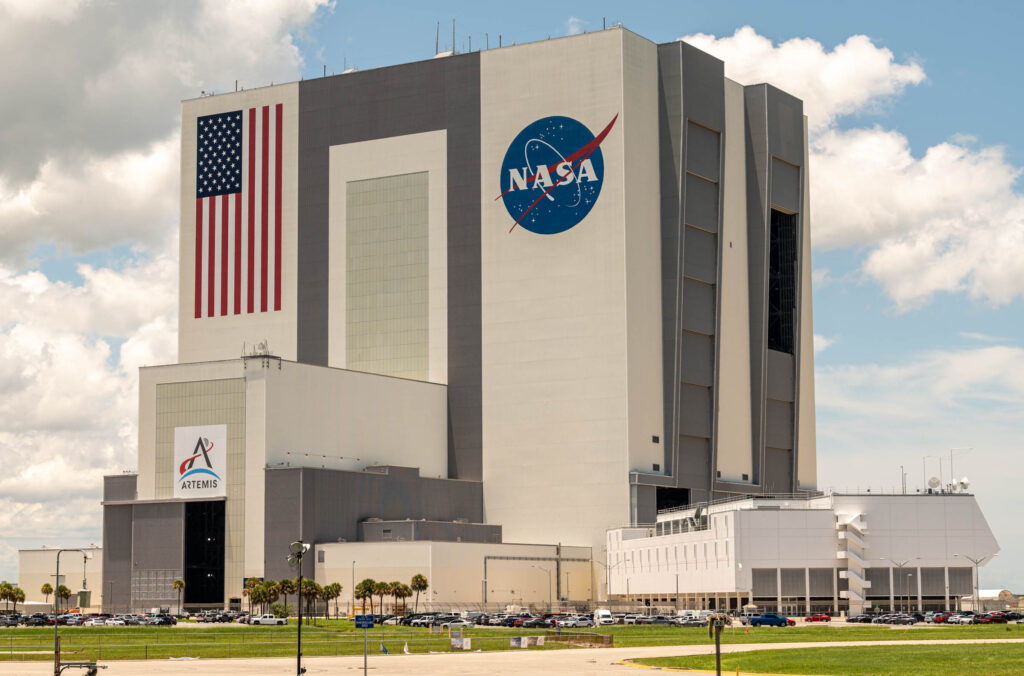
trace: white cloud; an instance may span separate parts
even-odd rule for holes
[[[571,16],[566,23],[568,35],[575,35],[583,32],[587,23],[586,21],[575,16]]]
[[[129,0],[71,3],[0,0],[0,63],[17,65],[0,71],[0,148],[0,258],[18,262],[35,243],[53,241],[76,253],[134,241],[154,246],[174,221],[177,212],[178,114],[180,101],[206,91],[232,90],[236,79],[245,87],[297,79],[302,61],[294,36],[328,4],[327,0],[271,0],[254,4],[240,0],[203,0],[187,3],[140,3]]]
[[[897,363],[880,363],[857,366],[817,367],[816,373],[819,485],[838,489],[867,488],[891,490],[899,485],[899,465],[905,465],[910,491],[923,486],[922,457],[940,455],[947,459],[950,447],[973,446],[973,452],[956,458],[956,474],[969,476],[986,517],[1005,554],[986,568],[985,576],[993,586],[1024,588],[1024,575],[1015,564],[1024,556],[1024,526],[1017,516],[1016,498],[1019,480],[1012,469],[1020,466],[1020,432],[1024,425],[1024,349],[1002,345],[977,348],[926,352]],[[929,459],[927,475],[938,474],[937,461]]]
[[[77,286],[50,280],[38,272],[15,273],[0,267],[0,302],[7,310],[0,332],[0,416],[5,422],[0,434],[0,456],[5,462],[0,484],[0,543],[64,543],[100,537],[102,476],[137,464],[137,369],[140,365],[172,362],[176,356],[176,240],[171,239],[159,256],[134,263],[120,270],[80,268],[83,283]],[[14,577],[4,549],[0,547],[0,577]],[[114,341],[122,342],[118,352],[113,347]]]
[[[128,150],[112,155],[81,158],[72,167],[52,158],[45,161],[34,179],[15,190],[0,179],[0,250],[4,259],[17,261],[23,259],[33,242],[56,241],[71,254],[122,244],[156,245],[177,222],[180,139],[176,130],[166,139],[137,150]]]
[[[140,365],[174,362],[176,355],[178,166],[179,162],[179,101],[201,91],[233,89],[235,78],[246,87],[298,78],[301,60],[295,38],[328,0],[272,0],[255,4],[238,0],[201,0],[189,3],[141,3],[119,0],[69,2],[0,0],[0,62],[17,65],[0,71],[0,219],[0,418],[0,453],[5,469],[0,481],[0,578],[15,578],[16,547],[100,540],[102,475],[137,465],[137,370]],[[42,242],[52,242],[62,254],[129,245],[129,260],[112,267],[78,266],[79,284],[59,282],[23,267],[26,253]]]
[[[812,132],[824,129],[833,124],[838,117],[868,110],[878,110],[886,101],[899,94],[909,85],[916,85],[926,80],[923,68],[913,58],[900,64],[889,49],[876,46],[867,35],[855,35],[828,51],[819,41],[805,38],[793,39],[776,45],[749,26],[738,29],[732,36],[720,38],[706,34],[689,35],[681,39],[724,60],[726,76],[743,84],[770,83],[803,100]]]
[[[815,333],[813,336],[813,345],[814,353],[817,354],[823,351],[835,342],[834,339],[830,339],[820,334]]]
[[[912,59],[898,62],[890,50],[875,45],[867,36],[853,36],[831,50],[812,39],[793,39],[776,45],[747,26],[722,39],[700,33],[683,39],[724,59],[726,75],[746,84],[768,81],[804,100],[810,134],[810,168],[813,242],[817,249],[854,248],[863,253],[862,274],[879,284],[901,312],[928,302],[937,293],[965,293],[972,299],[998,306],[1024,294],[1024,206],[1024,198],[1014,185],[1022,170],[1008,162],[1002,147],[973,148],[977,138],[962,133],[915,156],[905,135],[878,127],[840,130],[836,120],[854,113],[881,112],[885,103],[926,78],[923,68]]]

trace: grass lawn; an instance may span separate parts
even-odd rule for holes
[[[732,674],[737,672],[783,674],[865,676],[891,676],[970,675],[985,676],[1016,675],[1024,672],[1024,644],[952,645],[925,646],[921,645],[891,646],[836,647],[784,650],[766,650],[722,656],[722,673]],[[638,659],[634,662],[651,666],[714,670],[716,660],[713,656]]]
[[[183,656],[212,658],[289,656],[294,654],[296,642],[296,625],[294,620],[286,627],[205,625],[184,627],[61,627],[62,654],[72,660],[164,659]],[[972,625],[916,629],[891,629],[884,627],[839,627],[817,626],[785,628],[729,628],[722,633],[724,644],[846,640],[910,640],[992,638],[1024,638],[1024,625]],[[618,625],[588,630],[567,630],[572,633],[612,634],[616,647],[708,644],[707,629],[665,626],[626,626]],[[303,626],[303,654],[313,656],[361,654],[363,647],[363,632],[355,629],[351,620],[321,620],[315,625]],[[407,644],[410,652],[451,651],[447,633],[431,634],[427,628],[389,627],[370,629],[368,643],[371,652],[379,654],[381,642],[392,653],[403,651]],[[52,660],[53,628],[0,628],[0,661]],[[465,636],[472,638],[472,650],[508,650],[510,637],[525,635],[551,635],[551,631],[480,627],[467,630]],[[566,645],[547,640],[544,649],[561,649]]]

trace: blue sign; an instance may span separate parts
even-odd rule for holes
[[[354,619],[355,619],[355,628],[370,629],[374,627],[374,619],[373,615],[356,615]]]
[[[518,226],[537,234],[557,234],[568,230],[580,223],[591,211],[599,197],[605,176],[604,160],[600,146],[615,123],[617,114],[596,137],[583,123],[569,117],[553,116],[540,119],[525,127],[511,142],[503,160],[499,179],[500,197],[513,221],[511,230]]]

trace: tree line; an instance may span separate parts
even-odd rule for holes
[[[420,593],[427,590],[429,586],[427,578],[421,574],[416,574],[411,579],[409,585],[396,581],[391,582],[377,581],[371,578],[366,578],[356,585],[354,597],[363,601],[363,612],[366,612],[366,601],[370,602],[370,614],[374,614],[373,600],[375,596],[379,598],[378,610],[382,615],[385,596],[394,598],[393,609],[396,609],[402,600],[403,610],[408,611],[404,601],[415,594],[416,598],[414,609],[418,611],[418,601]]]

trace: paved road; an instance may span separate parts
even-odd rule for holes
[[[370,655],[369,672],[381,676],[420,676],[427,674],[454,676],[486,674],[492,676],[535,674],[618,674],[625,676],[654,673],[622,664],[621,660],[629,658],[709,654],[714,651],[712,645],[686,645],[603,649],[574,649],[543,651],[508,651],[477,653],[447,653],[431,655]],[[113,661],[105,671],[101,671],[102,676],[149,676],[176,675],[217,676],[240,674],[248,676],[268,676],[295,673],[295,658],[267,658],[261,659],[158,661]],[[722,646],[723,653],[756,650],[878,645],[1008,643],[1024,643],[1024,639],[967,639],[961,640],[884,641],[847,641],[728,645]],[[304,662],[309,674],[357,674],[363,667],[362,656],[307,658]],[[23,664],[0,662],[0,676],[40,676],[52,673],[52,662]],[[83,673],[69,670],[65,674]]]

